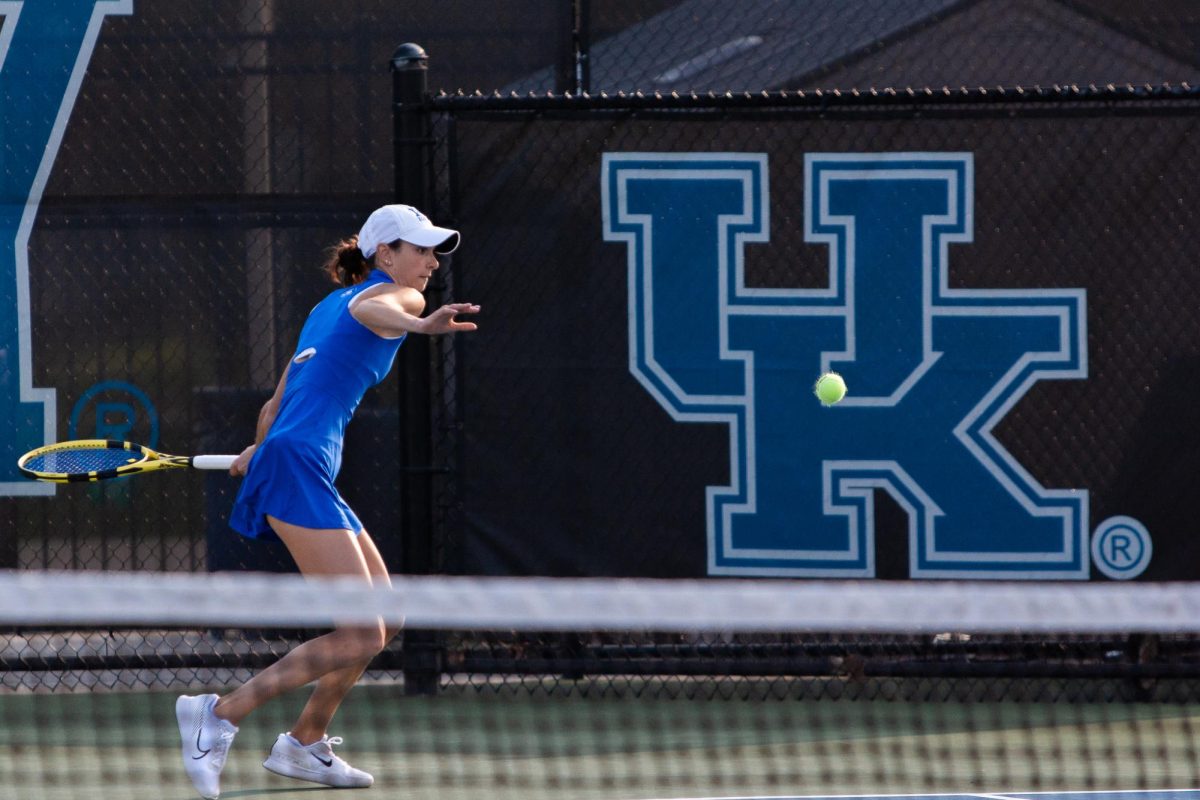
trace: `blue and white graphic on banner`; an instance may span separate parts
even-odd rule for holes
[[[132,14],[132,0],[0,0],[0,189],[0,427],[0,495],[52,494],[55,486],[22,479],[14,464],[21,453],[55,439],[55,390],[34,387],[31,342],[28,242],[44,190],[105,15]]]
[[[764,154],[611,153],[604,157],[602,176],[604,237],[628,246],[629,370],[676,422],[725,424],[729,428],[730,482],[707,488],[708,572],[715,575],[866,577],[875,576],[875,496],[884,491],[907,513],[911,577],[1085,580],[1089,574],[1088,491],[1046,489],[999,443],[992,429],[1037,380],[1086,377],[1086,298],[1084,290],[1008,290],[951,288],[947,275],[950,244],[972,242],[973,156],[960,153],[809,154],[803,191],[806,240],[827,248],[829,283],[822,288],[790,289],[748,287],[743,266],[747,245],[770,239],[768,163]],[[825,409],[811,395],[815,376],[831,368],[845,376],[851,394],[837,406]],[[758,245],[750,257],[770,258],[770,248]]]

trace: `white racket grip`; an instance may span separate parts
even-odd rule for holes
[[[194,468],[205,470],[228,470],[236,460],[237,456],[231,455],[201,455],[193,457],[191,463]]]

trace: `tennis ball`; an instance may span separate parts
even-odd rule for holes
[[[844,379],[837,372],[827,372],[819,377],[814,386],[814,393],[823,405],[831,406],[842,400],[846,394],[847,388]]]

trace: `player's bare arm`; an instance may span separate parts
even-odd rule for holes
[[[468,303],[453,303],[444,305],[425,317],[420,316],[425,307],[425,299],[421,293],[411,287],[395,287],[365,297],[353,306],[351,313],[358,321],[378,335],[386,337],[394,337],[410,332],[430,335],[473,330],[477,328],[476,323],[457,319],[457,315],[478,313],[480,306]]]
[[[249,462],[258,446],[264,439],[274,420],[284,393],[288,374],[290,367],[290,361],[285,367],[273,396],[263,405],[260,411],[256,426],[256,434],[254,443],[244,449],[234,462],[230,468],[230,474],[236,476],[244,476],[248,468]]]

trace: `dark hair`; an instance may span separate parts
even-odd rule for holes
[[[373,259],[365,258],[358,246],[357,236],[353,235],[327,249],[323,270],[335,284],[346,287],[357,284],[365,280],[373,267]]]

